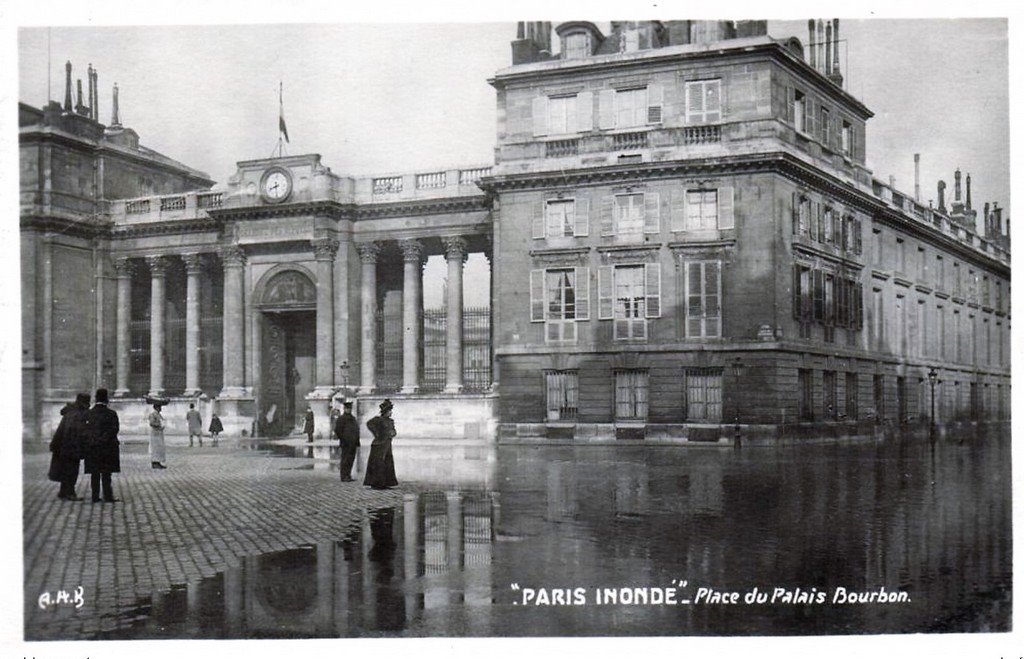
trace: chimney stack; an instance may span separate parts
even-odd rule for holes
[[[955,171],[954,177],[955,181],[954,202],[961,202],[961,172],[958,167]]]
[[[94,119],[94,94],[95,92],[93,76],[94,72],[90,62],[87,71],[88,99],[88,115],[90,119]]]
[[[77,102],[75,108],[75,112],[81,115],[85,113],[85,107],[83,103],[83,99],[82,82],[80,78],[76,80],[77,86]]]
[[[915,201],[920,202],[920,154],[916,153],[914,155],[914,195]]]
[[[895,183],[895,176],[890,174],[889,179],[889,186],[892,192],[896,192]]]
[[[966,206],[966,210],[969,211],[972,209],[971,190],[971,177],[969,172],[966,177],[966,197],[965,202]]]
[[[833,42],[834,46],[833,67],[832,77],[834,82],[841,87],[843,82],[843,77],[840,69],[839,46],[839,19],[835,18],[833,21]]]
[[[118,87],[116,81],[113,86],[112,101],[112,107],[111,128],[120,129],[121,125],[119,118],[119,114]]]
[[[938,208],[941,213],[946,213],[945,198],[945,192],[946,184],[943,180],[939,180],[937,185],[938,197]]]
[[[831,77],[832,73],[831,63],[832,41],[832,26],[830,22],[826,21],[825,25],[826,29],[824,68],[824,72],[826,76]]]
[[[67,61],[65,66],[66,70],[66,86],[64,106],[64,112],[73,112],[72,89],[72,65],[70,61]]]
[[[92,70],[92,97],[90,100],[90,107],[92,111],[91,117],[97,122],[100,120],[99,113],[99,104],[98,71],[95,69]]]
[[[998,207],[998,202],[993,202],[993,207],[994,223],[998,228],[998,233],[1003,235],[1002,211],[1003,209]],[[1009,234],[1009,228],[1008,223],[1005,232],[1008,237]]]
[[[823,70],[825,58],[824,43],[824,28],[822,20],[818,18],[817,23],[817,43],[816,47],[818,51],[817,56],[819,72]]]
[[[808,19],[808,43],[809,63],[812,68],[816,68],[816,50],[817,48],[815,34],[815,23],[814,19]]]
[[[985,232],[986,236],[991,236],[995,233],[993,230],[993,217],[990,213],[990,204],[987,202],[985,202],[983,208],[983,213],[985,224]]]

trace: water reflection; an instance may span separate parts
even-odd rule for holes
[[[964,443],[916,441],[807,446],[788,449],[553,448],[500,448],[493,488],[433,490],[406,494],[401,506],[373,510],[346,538],[249,559],[213,579],[176,588],[124,611],[116,637],[239,638],[404,635],[429,636],[787,634],[1009,630],[1011,570],[1009,432],[985,434]],[[829,593],[826,603],[726,606],[594,606],[523,606],[511,583],[530,588],[667,587],[673,579],[687,579],[690,596],[700,585],[739,592],[784,590]],[[906,590],[912,601],[898,605],[838,605],[830,597],[840,587],[850,591]]]

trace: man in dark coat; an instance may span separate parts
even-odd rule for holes
[[[78,393],[75,403],[62,409],[62,418],[50,444],[52,454],[50,467],[48,475],[50,480],[60,483],[58,498],[63,500],[78,501],[83,500],[74,493],[79,471],[79,466],[87,438],[87,428],[86,417],[88,413],[90,397],[84,393]]]
[[[341,454],[340,479],[344,482],[350,482],[354,480],[351,475],[352,469],[360,443],[360,432],[357,420],[352,413],[353,402],[347,400],[344,404],[344,411],[339,417],[334,429],[335,435],[340,441]]]
[[[88,412],[89,440],[85,454],[85,472],[91,474],[92,503],[100,502],[101,485],[104,502],[118,502],[112,493],[111,474],[120,471],[118,431],[119,433],[119,421],[117,413],[108,407],[108,391],[101,388],[96,391],[96,405]]]

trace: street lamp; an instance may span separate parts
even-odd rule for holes
[[[930,384],[931,402],[930,429],[930,437],[934,438],[935,429],[936,425],[935,420],[935,386],[938,380],[938,374],[934,367],[931,367],[927,375]]]

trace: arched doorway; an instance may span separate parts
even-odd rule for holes
[[[263,436],[284,435],[291,433],[297,425],[301,425],[306,405],[305,398],[315,387],[316,314],[316,291],[314,282],[305,272],[295,269],[286,269],[270,276],[257,300],[260,310],[261,333],[260,378],[258,432]]]

